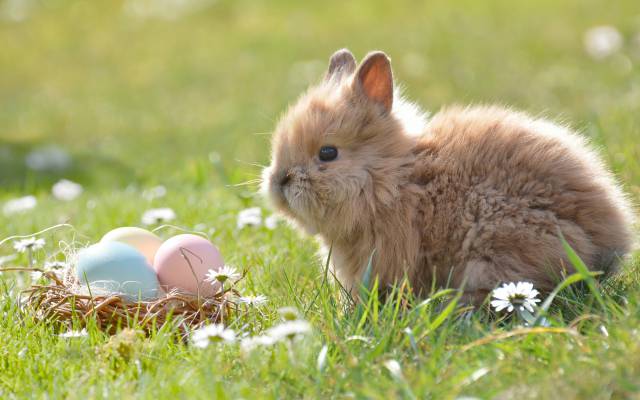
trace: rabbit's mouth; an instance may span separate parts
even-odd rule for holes
[[[292,186],[287,186],[282,189],[283,196],[290,210],[295,213],[300,214],[306,214],[307,208],[306,200],[305,191],[301,189],[298,185],[290,185]]]
[[[263,170],[263,180],[262,191],[271,201],[276,208],[301,222],[307,220],[306,216],[309,214],[309,205],[308,192],[310,184],[309,178],[304,174],[300,174],[300,171],[292,170],[284,172],[273,172],[273,165]]]
[[[304,230],[308,235],[314,235],[318,233],[318,229],[313,222],[314,218],[309,206],[309,201],[303,189],[296,185],[291,185],[281,188],[273,188],[269,190],[269,196],[273,204],[279,211],[293,220],[297,226]]]

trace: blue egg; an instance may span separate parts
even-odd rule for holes
[[[121,294],[129,300],[150,299],[158,296],[159,290],[159,283],[155,272],[143,254],[133,247],[119,242],[100,242],[80,251],[76,268],[76,275],[80,283],[85,285],[88,283],[90,289],[97,289],[96,291]]]

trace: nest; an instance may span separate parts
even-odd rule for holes
[[[113,335],[119,328],[127,327],[144,330],[148,334],[159,329],[169,321],[177,326],[184,339],[188,332],[205,324],[225,322],[233,312],[237,311],[237,304],[229,299],[239,296],[237,292],[231,288],[217,293],[210,297],[201,297],[175,291],[170,292],[150,301],[130,301],[124,296],[114,293],[93,293],[85,287],[83,291],[68,271],[62,277],[53,271],[47,271],[37,268],[12,267],[0,269],[0,271],[40,272],[46,282],[35,284],[22,292],[21,302],[23,310],[29,311],[40,321],[56,321],[68,329],[86,326],[95,322],[98,328]]]

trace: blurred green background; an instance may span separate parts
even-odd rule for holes
[[[236,186],[259,176],[261,164],[269,163],[269,134],[281,113],[308,85],[322,77],[329,57],[337,48],[349,47],[360,60],[369,50],[384,50],[392,59],[395,76],[408,96],[432,113],[450,103],[499,103],[569,124],[593,140],[637,204],[640,193],[640,0],[545,0],[323,1],[207,0],[0,0],[0,242],[11,235],[28,235],[65,222],[41,235],[47,245],[36,253],[36,264],[64,258],[118,226],[144,224],[145,210],[170,207],[176,214],[169,222],[184,229],[206,233],[221,250],[226,262],[248,272],[241,284],[243,293],[269,296],[264,317],[248,321],[257,332],[277,322],[277,307],[294,305],[305,311],[318,334],[304,344],[305,360],[290,364],[285,351],[263,358],[239,359],[236,350],[202,352],[195,348],[171,344],[171,335],[159,334],[139,349],[140,359],[118,366],[97,356],[107,338],[94,332],[89,345],[57,338],[52,325],[25,323],[12,290],[30,281],[5,273],[0,278],[2,320],[0,326],[0,398],[168,398],[331,398],[399,398],[399,383],[386,373],[382,362],[398,358],[419,398],[457,398],[468,393],[481,398],[632,398],[638,391],[638,263],[627,269],[628,305],[603,315],[588,303],[575,321],[558,311],[567,326],[592,326],[580,340],[570,335],[542,335],[499,342],[464,353],[451,351],[486,335],[499,334],[502,325],[443,323],[445,312],[421,311],[393,321],[383,310],[372,325],[338,304],[326,293],[316,243],[282,224],[278,229],[237,226],[239,209],[263,205],[254,185]],[[67,202],[52,194],[52,185],[64,178],[81,184],[85,192]],[[0,265],[27,265],[26,255],[15,254],[12,240],[0,244]],[[329,345],[327,376],[314,375],[317,354],[325,343]],[[418,352],[404,334],[416,315],[416,336],[425,328]],[[348,341],[348,335],[372,334],[375,347]],[[182,231],[171,227],[157,232],[165,238]],[[11,200],[30,195],[36,196],[16,203]]]
[[[398,82],[404,86],[406,94],[432,113],[449,103],[501,103],[566,122],[593,138],[631,191],[637,195],[640,178],[638,139],[640,119],[640,4],[637,0],[617,1],[574,0],[498,1],[330,1],[314,2],[243,0],[128,0],[124,1],[2,0],[0,4],[0,199],[49,192],[52,184],[62,177],[81,183],[88,192],[112,191],[133,185],[202,186],[237,183],[256,177],[260,170],[248,163],[268,164],[268,135],[280,113],[310,84],[321,76],[332,51],[347,46],[361,59],[371,49],[382,49],[391,56]],[[624,39],[620,48],[600,59],[585,52],[585,32],[598,25],[612,25]],[[51,146],[68,154],[71,162],[65,168],[40,170],[29,168],[24,160],[30,152]],[[224,173],[211,166],[219,155]]]

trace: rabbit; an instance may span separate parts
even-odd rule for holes
[[[358,66],[352,53],[345,49],[333,53],[324,79],[307,90],[283,115],[272,136],[272,163],[263,170],[262,190],[276,209],[308,234],[316,235],[325,249],[332,247],[331,270],[344,287],[355,292],[372,256],[372,276],[377,276],[381,287],[389,287],[407,278],[415,293],[426,297],[432,288],[451,287],[463,289],[465,302],[478,305],[502,282],[529,281],[541,292],[550,292],[564,274],[574,271],[561,242],[561,234],[590,268],[612,274],[631,248],[633,216],[631,204],[601,160],[584,139],[563,126],[499,106],[447,106],[427,120],[417,106],[403,99],[395,88],[390,60],[384,52],[370,52]]]

